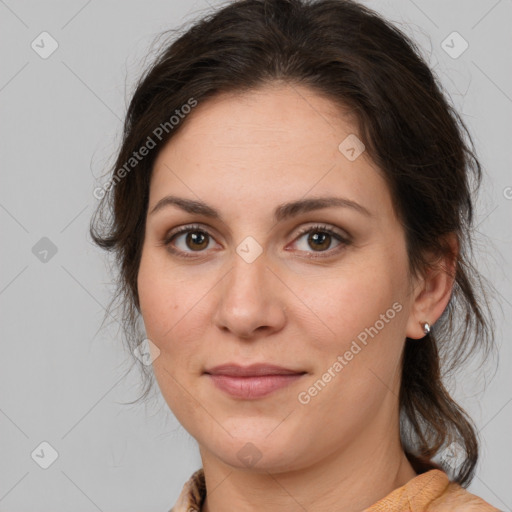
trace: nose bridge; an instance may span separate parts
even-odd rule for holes
[[[245,257],[251,250],[249,245],[249,251],[238,253],[245,247],[241,243],[233,257],[233,262],[228,277],[223,281],[223,285],[215,316],[215,322],[219,328],[229,330],[234,334],[240,337],[249,337],[257,329],[263,326],[273,329],[280,328],[284,320],[284,307],[278,295],[276,285],[271,282],[276,278],[267,267],[268,261],[263,251],[253,259],[254,252],[250,258]]]
[[[266,289],[266,283],[268,279],[267,259],[265,254],[261,254],[253,260],[247,259],[239,254],[240,246],[239,246],[236,253],[233,257],[232,269],[226,283],[224,297],[240,302],[238,306],[249,307],[251,302],[265,302],[269,297],[266,295],[270,292]]]

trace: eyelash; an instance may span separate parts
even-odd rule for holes
[[[317,224],[303,229],[298,234],[296,239],[302,238],[302,236],[311,232],[319,232],[328,234],[340,242],[338,248],[321,251],[315,251],[307,258],[314,259],[331,257],[333,252],[336,253],[352,243],[349,238],[344,237],[327,226],[322,224]],[[199,225],[186,225],[167,235],[163,241],[162,244],[167,247],[170,252],[184,258],[198,258],[198,256],[191,256],[186,252],[175,249],[171,247],[171,243],[175,238],[184,233],[193,232],[199,232],[207,235],[208,237],[212,238],[214,237]],[[326,256],[316,255],[314,252],[325,253],[329,254]]]

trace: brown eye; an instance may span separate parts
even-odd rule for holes
[[[331,235],[327,233],[323,232],[314,232],[309,234],[308,238],[308,242],[312,248],[313,247],[322,251],[328,249],[330,245],[331,241]]]
[[[185,226],[169,234],[163,241],[163,245],[165,245],[171,253],[186,257],[195,257],[189,255],[192,253],[203,253],[209,246],[209,244],[213,239],[210,234],[204,230],[194,226]]]
[[[191,231],[186,234],[185,242],[186,246],[194,250],[200,250],[206,248],[208,245],[208,239],[207,241],[208,234],[200,231]]]
[[[298,248],[300,252],[305,252],[309,258],[314,258],[329,257],[351,243],[349,236],[345,236],[324,225],[316,225],[305,229],[300,232],[295,244]],[[337,242],[335,247],[331,249],[333,241]],[[324,255],[316,255],[313,253],[327,253]]]
[[[318,258],[331,256],[338,252],[351,243],[350,235],[345,236],[324,225],[316,225],[302,230],[294,243],[299,246],[298,248],[299,252],[306,253],[308,258]],[[192,254],[196,252],[197,258],[203,254],[208,254],[206,250],[214,240],[210,234],[199,226],[184,226],[170,233],[163,241],[163,245],[165,245],[172,254],[184,257],[196,257]],[[332,249],[333,241],[337,242],[336,246]]]

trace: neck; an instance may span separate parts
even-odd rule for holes
[[[207,495],[201,512],[221,512],[227,510],[279,512],[293,508],[298,510],[361,512],[417,475],[404,453],[398,436],[391,435],[397,429],[387,430],[383,436],[382,424],[377,426],[376,422],[359,435],[355,441],[311,466],[273,474],[271,468],[253,470],[235,468],[225,464],[203,447],[200,448],[207,490]]]

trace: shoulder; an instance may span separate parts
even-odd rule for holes
[[[501,511],[479,497],[471,493],[455,482],[450,482],[449,484],[441,495],[429,503],[426,512],[499,512]]]
[[[201,510],[206,493],[205,477],[203,468],[200,468],[192,474],[183,486],[180,494],[174,506],[170,510],[169,512],[197,512]]]

